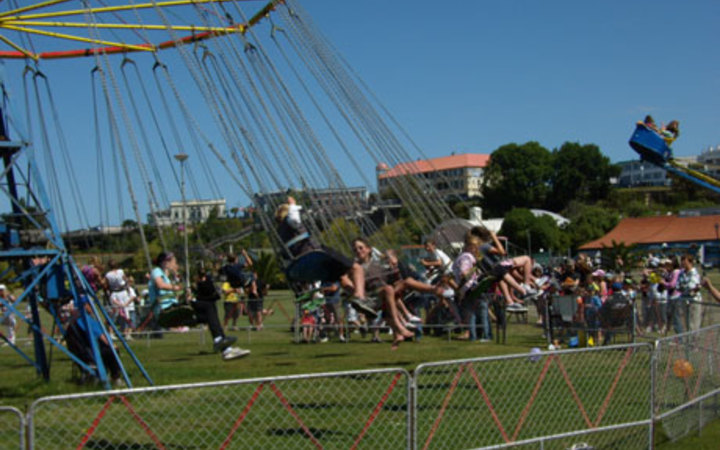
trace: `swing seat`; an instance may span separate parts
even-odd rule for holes
[[[314,312],[320,308],[325,304],[325,300],[324,296],[319,298],[315,298],[301,302],[300,303],[300,308],[303,310],[307,310],[311,312]]]
[[[493,285],[496,281],[496,278],[493,276],[485,276],[484,278],[480,279],[478,283],[475,288],[467,292],[464,297],[463,302],[473,302],[478,300],[482,295],[487,294]]]
[[[672,158],[672,151],[663,138],[655,131],[649,128],[641,122],[637,124],[635,131],[631,137],[629,143],[632,148],[640,155],[642,159],[654,164],[663,165]]]
[[[158,316],[158,320],[157,322],[160,327],[167,328],[171,328],[183,326],[191,327],[197,325],[198,320],[194,310],[190,305],[174,305],[162,311]]]
[[[286,271],[287,278],[293,282],[337,281],[347,270],[338,264],[336,259],[323,250],[314,250],[296,257],[289,265]]]

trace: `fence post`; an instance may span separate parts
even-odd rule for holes
[[[24,450],[25,448],[25,441],[26,429],[25,416],[16,408],[12,407],[0,406],[0,413],[9,413],[17,417],[18,421],[17,440],[9,441],[7,443],[13,442],[17,444],[19,449]],[[9,420],[0,420],[0,425],[4,425],[9,423]],[[0,445],[5,445],[6,443],[4,440]]]
[[[658,355],[659,341],[655,340],[652,344],[652,349],[650,361],[651,366],[650,371],[651,378],[650,389],[651,389],[650,396],[650,417],[651,421],[650,424],[649,447],[647,448],[654,449],[655,447],[656,417],[656,409],[655,405],[656,393],[657,373]]]

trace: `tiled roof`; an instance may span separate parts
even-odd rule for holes
[[[621,220],[617,226],[603,237],[580,246],[580,250],[600,249],[604,246],[611,247],[613,241],[627,245],[636,244],[657,244],[677,242],[687,242],[717,240],[716,224],[720,224],[720,215],[709,215],[705,216],[688,217],[668,216],[660,216],[637,218],[628,218]]]
[[[489,162],[490,158],[490,154],[481,154],[467,153],[462,154],[416,161],[401,163],[395,166],[384,173],[379,174],[378,178],[385,178],[412,174],[454,169],[470,167],[475,168],[485,168]]]

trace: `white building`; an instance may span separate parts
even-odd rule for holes
[[[704,171],[717,178],[720,178],[720,145],[714,147],[711,146],[700,154],[697,158],[697,163],[705,166]]]
[[[189,224],[197,224],[206,222],[213,211],[220,217],[224,217],[226,210],[226,199],[215,199],[213,200],[189,200],[186,202],[187,212],[187,220]],[[160,226],[178,225],[183,223],[183,202],[170,202],[170,209],[156,211],[155,216],[148,214],[148,224],[154,224],[157,222]]]
[[[467,153],[423,160],[400,163],[391,168],[386,164],[382,163],[376,167],[378,190],[379,194],[391,189],[393,181],[402,177],[422,177],[429,181],[442,197],[448,198],[459,197],[464,199],[481,196],[481,190],[484,171],[490,160],[490,155]]]
[[[652,186],[669,186],[672,180],[667,176],[667,172],[662,168],[648,162],[636,160],[626,161],[618,162],[617,165],[621,167],[621,172],[618,178],[617,185],[621,187]]]

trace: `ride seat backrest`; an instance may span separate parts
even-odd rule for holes
[[[554,311],[558,315],[562,318],[563,322],[572,322],[574,317],[577,312],[577,300],[576,296],[572,295],[562,295],[554,298],[552,303]]]
[[[617,327],[626,325],[632,317],[633,312],[632,301],[628,298],[620,293],[616,293],[606,300],[606,301],[602,308],[601,320],[604,327]]]
[[[70,325],[66,329],[65,339],[67,344],[67,349],[81,360],[87,364],[94,364],[94,360],[90,344],[86,335],[79,327],[77,323],[78,319],[74,319]]]

